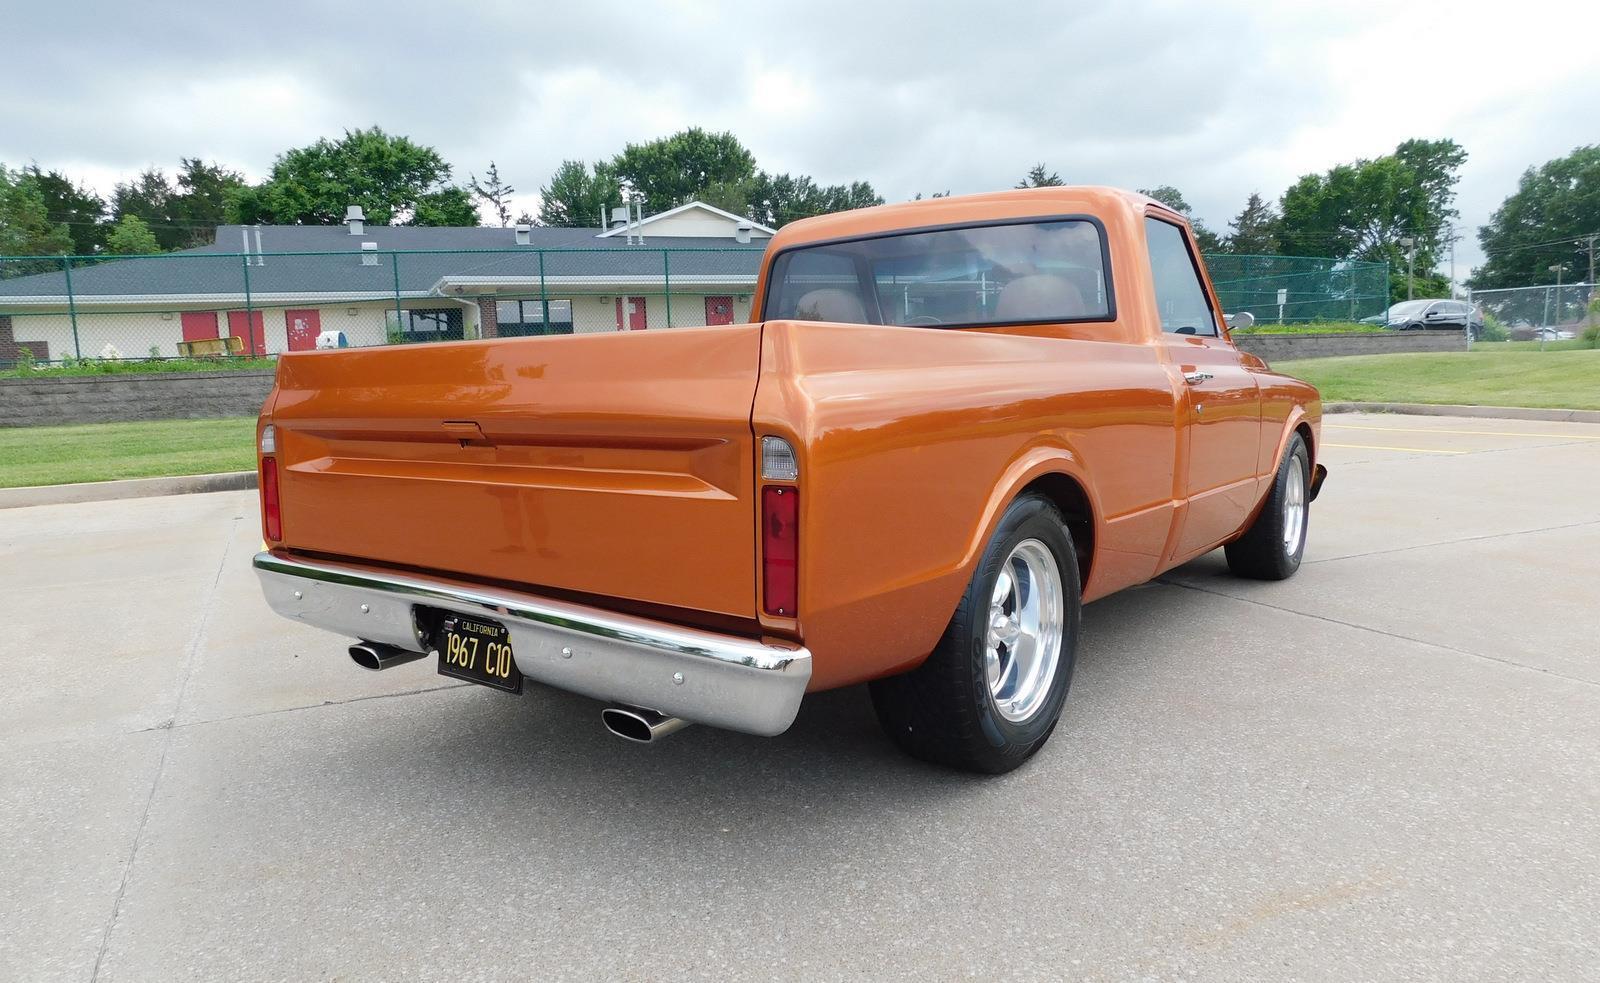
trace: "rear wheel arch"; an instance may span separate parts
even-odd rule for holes
[[[1095,515],[1092,503],[1083,484],[1071,475],[1060,471],[1053,471],[1036,476],[1010,496],[1006,504],[1030,494],[1042,496],[1056,506],[1068,527],[1077,557],[1080,584],[1087,584],[1093,561],[1095,539]]]

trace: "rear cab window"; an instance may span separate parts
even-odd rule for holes
[[[767,319],[937,327],[1113,321],[1115,312],[1104,229],[1096,220],[1086,217],[1064,218],[919,230],[795,247],[776,257],[763,311]]]

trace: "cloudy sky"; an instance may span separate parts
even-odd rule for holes
[[[1298,175],[1385,152],[1409,137],[1453,137],[1471,154],[1458,191],[1463,225],[1473,231],[1512,189],[1522,169],[1600,139],[1600,2],[1426,3],[1350,0],[1334,3],[1136,2],[951,4],[874,2],[743,3],[324,3],[280,0],[252,7],[108,3],[27,4],[8,12],[0,118],[0,161],[61,169],[103,190],[146,165],[172,167],[180,156],[203,156],[261,177],[281,150],[372,123],[440,148],[462,179],[494,160],[528,205],[561,159],[607,157],[624,145],[693,125],[734,131],[766,170],[808,173],[827,183],[866,178],[890,201],[947,189],[957,194],[1008,187],[1034,162],[1045,161],[1071,183],[1179,187],[1206,223],[1222,228],[1252,190],[1275,198]],[[1464,266],[1480,256],[1470,234],[1457,254]]]

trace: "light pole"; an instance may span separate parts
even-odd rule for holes
[[[1415,238],[1407,236],[1399,240],[1400,245],[1407,249],[1408,264],[1407,269],[1407,298],[1410,302],[1414,297],[1414,277],[1413,273],[1415,253]]]

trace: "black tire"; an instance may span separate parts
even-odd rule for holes
[[[884,732],[903,750],[917,758],[954,768],[998,775],[1016,768],[1042,747],[1056,726],[1070,686],[1080,622],[1081,590],[1076,555],[1070,534],[1056,507],[1046,499],[1030,495],[1019,498],[1005,511],[941,639],[927,661],[910,672],[870,683],[872,702]],[[1054,671],[1038,704],[1023,720],[1012,720],[1003,715],[989,686],[985,669],[991,597],[1000,571],[1018,547],[1032,539],[1043,545],[1054,562],[1061,593],[1062,631]],[[1041,557],[1035,546],[1023,547]]]
[[[1266,500],[1258,516],[1242,536],[1225,546],[1226,558],[1231,571],[1237,576],[1263,580],[1283,580],[1293,575],[1300,565],[1304,553],[1310,517],[1309,484],[1312,472],[1309,453],[1302,437],[1297,433],[1291,437]],[[1287,541],[1286,518],[1292,498],[1290,482],[1299,482],[1299,497],[1302,511],[1298,534],[1291,550]]]

